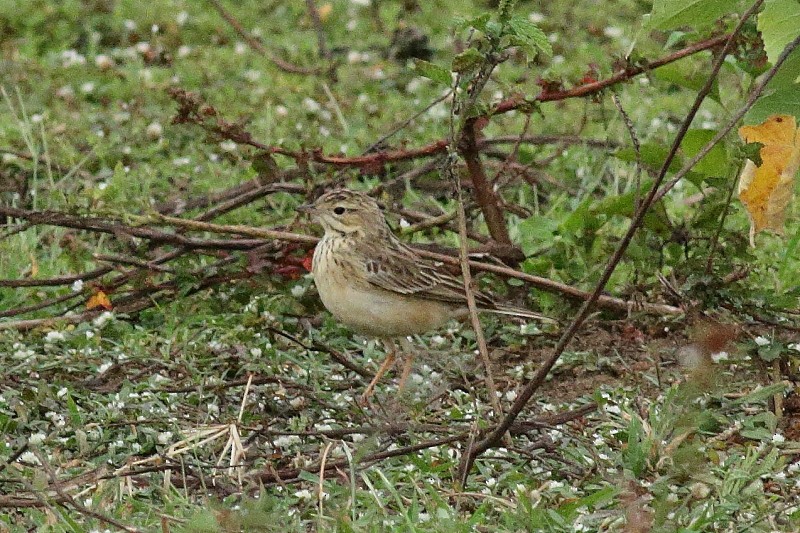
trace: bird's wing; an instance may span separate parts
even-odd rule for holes
[[[368,282],[382,289],[400,294],[459,305],[467,305],[463,282],[458,278],[441,271],[441,265],[421,257],[412,250],[401,243],[396,244],[383,250],[379,255],[367,261],[365,268]],[[480,292],[475,292],[476,303],[480,308],[492,309],[496,306],[490,297]]]

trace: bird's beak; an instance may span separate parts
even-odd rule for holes
[[[307,214],[311,214],[315,212],[315,208],[313,204],[304,204],[297,207],[296,206],[296,211],[300,213]]]

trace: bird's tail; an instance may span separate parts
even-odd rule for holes
[[[482,309],[480,310],[503,315],[534,319],[546,323],[556,324],[557,321],[549,317],[524,309],[510,306],[500,305],[496,305],[495,307]]]

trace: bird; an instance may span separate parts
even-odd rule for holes
[[[397,358],[396,338],[405,345],[406,337],[435,330],[451,320],[468,316],[467,298],[463,281],[444,270],[444,264],[423,257],[394,234],[387,222],[378,202],[366,194],[355,190],[340,188],[325,193],[312,203],[298,206],[296,211],[306,214],[325,230],[313,253],[311,273],[322,303],[335,319],[356,333],[382,340],[387,348],[387,356],[360,398],[362,403],[367,402],[382,377]],[[553,320],[526,309],[500,304],[488,293],[473,290],[477,310],[551,322]],[[413,361],[413,350],[406,355],[397,390],[402,391]]]

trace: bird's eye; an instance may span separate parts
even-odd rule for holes
[[[338,215],[342,215],[345,211],[345,208],[340,206],[334,208],[333,212]]]

